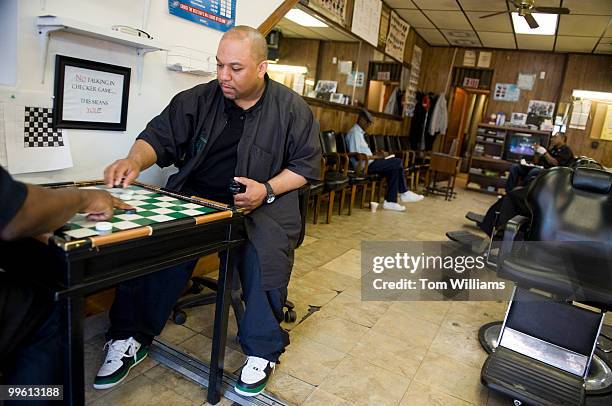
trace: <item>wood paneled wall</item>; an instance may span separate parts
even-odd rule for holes
[[[332,80],[338,82],[337,92],[352,96],[353,86],[346,85],[347,79],[347,75],[338,72],[338,61],[353,61],[353,70],[364,71],[367,79],[368,65],[372,58],[374,51],[374,47],[364,42],[347,42],[325,41],[321,43],[316,80]],[[364,86],[355,88],[355,94],[354,98],[364,104],[366,89],[365,83]],[[333,58],[337,58],[337,63],[333,64]]]
[[[612,56],[606,55],[577,55],[573,54],[569,56],[565,76],[562,87],[560,101],[568,103],[571,101],[571,94],[573,90],[587,90],[607,92],[612,92]],[[594,109],[591,109],[591,113],[585,130],[567,128],[567,141],[575,155],[579,156],[583,155],[591,157],[597,160],[607,167],[612,167],[612,141],[607,141],[599,140],[599,144],[595,150],[591,146],[592,141],[598,141],[589,137],[593,120]]]
[[[278,63],[281,64],[301,66],[304,66],[309,70],[305,78],[315,80],[317,72],[317,64],[320,45],[321,41],[313,39],[289,38],[282,38],[279,44],[279,58]]]
[[[564,66],[567,58],[565,54],[507,51],[493,51],[491,66],[494,70],[492,83],[517,83],[519,73],[536,74],[535,82],[532,90],[521,90],[520,99],[516,102],[495,101],[492,96],[488,103],[487,115],[498,112],[504,112],[508,118],[512,112],[527,112],[529,100],[539,100],[557,103],[561,88]],[[463,62],[463,52],[459,52],[457,60]],[[545,79],[540,79],[540,72],[545,72]]]
[[[521,90],[520,101],[514,102],[495,101],[490,97],[486,114],[504,112],[508,118],[512,112],[526,112],[530,100],[551,101],[557,104],[570,102],[572,89],[577,89],[612,92],[612,56],[603,55],[562,54],[525,51],[485,50],[493,52],[490,68],[494,70],[493,83],[516,83],[519,73],[536,73],[536,78],[532,91]],[[440,93],[444,91],[449,71],[452,66],[462,66],[464,49],[458,49],[453,63],[455,48],[441,47],[425,47],[418,89]],[[600,141],[598,149],[591,149],[590,124],[585,131],[568,129],[568,143],[576,155],[586,155],[598,160],[608,167],[612,166],[612,141]],[[541,71],[545,72],[545,79],[540,79]]]
[[[320,123],[321,131],[332,130],[346,133],[357,121],[359,109],[353,107],[341,105],[310,98],[305,98],[311,109],[315,117]],[[371,134],[400,135],[402,120],[389,117],[381,114],[373,113],[374,117],[374,121],[372,125],[367,131]]]

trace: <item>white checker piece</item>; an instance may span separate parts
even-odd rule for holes
[[[164,222],[174,220],[176,220],[172,217],[161,214],[158,215],[149,217],[147,218],[156,222]]]
[[[113,227],[121,230],[125,230],[134,228],[141,227],[139,224],[131,222],[132,221],[120,221],[122,222],[113,223]]]

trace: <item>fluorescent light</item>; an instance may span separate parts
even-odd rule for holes
[[[283,64],[269,64],[267,70],[273,72],[293,73],[296,74],[304,74],[308,72],[307,68],[304,66],[282,65]]]
[[[525,19],[515,12],[512,12],[512,19],[515,32],[518,34],[555,35],[558,18],[558,14],[531,13],[531,14],[540,26],[534,29],[530,28]]]
[[[583,90],[572,90],[572,96],[576,98],[588,99],[592,100],[611,101],[612,99],[612,93],[606,92],[602,92]]]
[[[299,9],[293,8],[284,16],[288,19],[302,26],[307,27],[328,27],[328,25],[318,19],[303,11]]]

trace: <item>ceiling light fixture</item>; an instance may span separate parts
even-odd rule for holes
[[[288,19],[302,26],[307,27],[320,27],[323,28],[329,26],[315,17],[299,9],[293,8],[284,16]]]
[[[545,35],[555,35],[558,19],[558,14],[531,13],[539,25],[539,27],[534,29],[530,28],[525,19],[515,12],[511,13],[515,32],[518,34]]]

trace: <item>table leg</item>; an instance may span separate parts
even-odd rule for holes
[[[220,269],[218,280],[218,289],[216,299],[214,325],[213,337],[211,355],[210,371],[207,400],[211,404],[218,404],[222,391],[223,372],[229,310],[231,299],[231,291],[233,283],[234,269],[232,262],[231,250],[227,249],[224,254],[225,256],[225,265],[224,269]]]
[[[84,358],[83,335],[83,325],[84,299],[81,295],[76,297],[69,297],[62,300],[63,313],[62,318],[63,333],[62,348],[64,367],[64,405],[85,405],[84,386]]]

